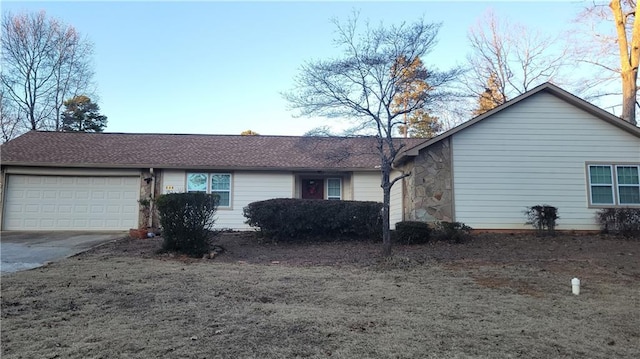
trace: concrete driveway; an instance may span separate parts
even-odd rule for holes
[[[82,252],[101,244],[127,236],[127,232],[122,231],[112,232],[81,232],[77,231],[43,232],[9,231],[0,233],[0,273],[7,273],[30,269],[42,266],[49,262],[57,261]]]

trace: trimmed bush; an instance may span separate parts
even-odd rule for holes
[[[377,202],[320,200],[312,199],[294,199],[280,198],[261,201],[251,203],[243,209],[244,215],[247,219],[246,223],[261,230],[263,235],[276,239],[298,239],[327,237],[342,238],[379,238],[382,230],[380,213],[383,205]]]
[[[640,238],[640,208],[608,208],[597,211],[596,219],[603,233],[608,233],[619,234],[628,237],[633,237]]]
[[[526,211],[524,212],[527,218],[526,224],[532,225],[540,234],[545,233],[552,235],[555,233],[556,222],[558,218],[558,209],[555,207],[547,205],[535,205],[537,206],[527,207]]]
[[[218,203],[218,196],[214,194],[196,193],[173,193],[159,196],[157,200],[157,207],[162,228],[163,242],[163,249],[181,252],[193,256],[200,256],[208,252],[210,230],[214,223],[214,216]]]
[[[410,244],[419,244],[428,242],[430,238],[430,234],[431,230],[428,224],[424,222],[414,221],[404,221],[396,223],[395,227],[395,231],[393,232],[394,238],[397,242],[401,243]]]
[[[448,241],[456,243],[461,243],[465,241],[470,238],[470,233],[472,228],[461,222],[437,222],[436,224],[435,239],[443,241]]]

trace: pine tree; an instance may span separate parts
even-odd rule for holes
[[[408,65],[406,58],[402,56],[396,62],[396,66],[392,67],[392,71],[403,71],[399,76],[401,80],[396,86],[401,90],[395,96],[393,102],[393,107],[400,110],[410,108],[427,96],[433,89],[425,80],[427,77],[427,72],[421,60],[417,57]],[[433,137],[440,131],[442,127],[437,117],[430,115],[427,109],[420,108],[404,115],[404,124],[398,127],[400,134],[406,137],[428,138]]]
[[[478,116],[506,102],[507,98],[500,89],[501,87],[498,77],[495,73],[492,73],[487,81],[487,85],[484,92],[479,96],[478,101],[478,108],[473,112],[474,116]]]
[[[106,126],[107,117],[99,114],[99,106],[91,101],[87,96],[79,95],[81,96],[76,96],[64,102],[65,109],[62,115],[62,131],[75,132],[102,132]]]

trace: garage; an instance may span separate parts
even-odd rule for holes
[[[8,174],[6,179],[3,224],[3,230],[124,230],[137,227],[138,217],[138,202],[140,187],[140,176],[71,176]]]

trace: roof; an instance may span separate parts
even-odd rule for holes
[[[538,93],[545,92],[553,95],[591,114],[600,119],[626,131],[640,138],[640,128],[570,93],[551,83],[544,83],[523,94],[510,100],[503,104],[441,134],[424,142],[417,144],[412,147],[407,147],[403,153],[398,156],[396,162],[401,162],[408,157],[417,156],[420,150],[432,145],[482,121],[501,111],[502,111]]]
[[[380,164],[374,137],[315,137],[216,135],[178,134],[87,133],[31,131],[0,146],[2,165],[68,167],[141,168],[239,169],[286,170],[375,170]],[[425,139],[403,139],[410,147]]]

